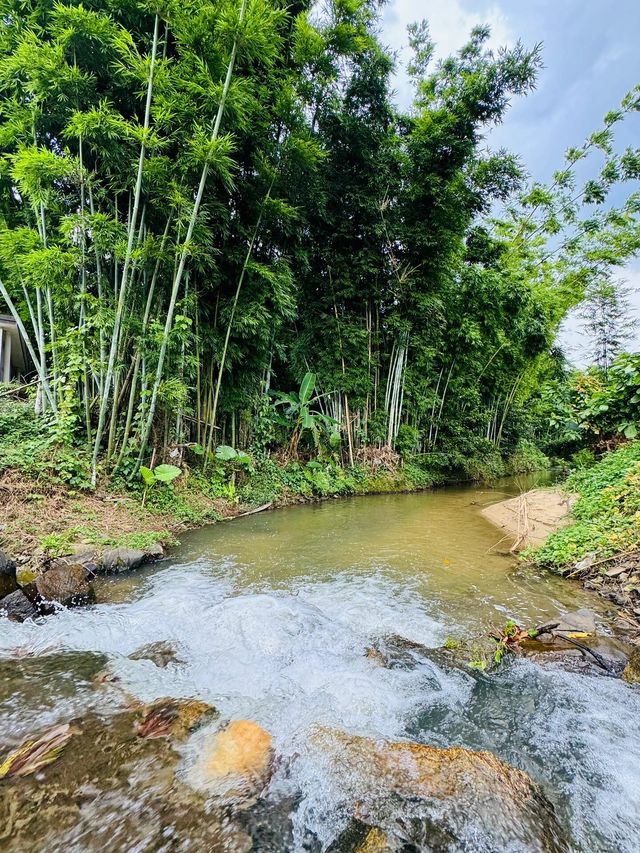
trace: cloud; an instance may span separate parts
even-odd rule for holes
[[[472,29],[480,24],[488,24],[492,31],[490,46],[495,48],[515,41],[506,14],[495,4],[488,4],[480,11],[468,11],[459,0],[423,0],[417,3],[413,0],[391,0],[383,14],[383,39],[398,56],[398,66],[396,74],[397,102],[406,108],[412,100],[411,88],[405,69],[411,54],[407,44],[407,24],[424,19],[428,20],[431,36],[436,45],[436,58],[443,58],[457,51],[467,40]]]

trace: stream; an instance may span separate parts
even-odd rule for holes
[[[310,747],[320,730],[370,738],[486,750],[529,775],[551,802],[564,836],[563,846],[550,846],[534,832],[512,833],[497,821],[490,831],[474,825],[453,838],[438,836],[436,806],[404,802],[384,826],[389,846],[374,849],[497,851],[571,850],[629,853],[640,850],[640,692],[617,680],[514,659],[490,674],[449,665],[436,655],[412,655],[412,644],[434,650],[452,639],[481,637],[510,618],[529,628],[581,607],[595,610],[606,625],[607,605],[572,582],[516,565],[500,535],[479,513],[483,506],[539,483],[521,477],[488,487],[456,487],[430,492],[337,500],[257,514],[186,533],[171,559],[129,574],[97,580],[98,604],[20,624],[0,623],[0,753],[49,726],[73,720],[82,734],[72,739],[59,760],[34,776],[0,782],[0,848],[13,851],[353,850],[344,840],[364,794],[346,755],[338,765]],[[216,707],[221,720],[253,720],[272,735],[276,761],[266,788],[239,809],[222,805],[194,780],[192,770],[210,723],[175,748],[169,760],[158,745],[139,747],[130,735],[130,708],[165,697],[197,698]],[[389,666],[381,665],[369,651],[389,636],[408,648]],[[163,642],[176,652],[166,665],[130,655],[144,645]]]

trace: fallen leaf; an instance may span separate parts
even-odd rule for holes
[[[68,724],[60,724],[46,731],[34,740],[25,741],[18,749],[8,754],[0,764],[0,779],[16,776],[25,776],[36,772],[56,760],[71,737],[77,731]]]

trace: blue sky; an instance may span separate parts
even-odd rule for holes
[[[410,104],[411,94],[403,68],[406,57],[406,25],[415,20],[427,18],[438,56],[446,55],[463,45],[473,25],[488,23],[492,30],[491,46],[510,45],[520,38],[528,47],[541,42],[544,66],[535,91],[525,98],[515,100],[504,122],[490,133],[486,143],[492,148],[505,147],[519,155],[533,178],[546,181],[561,164],[564,151],[571,145],[580,144],[589,133],[598,128],[605,113],[618,105],[623,95],[640,81],[640,0],[468,0],[390,0],[383,13],[382,39],[398,54],[398,72],[396,76],[396,98],[402,106]],[[583,363],[586,344],[578,321],[570,317],[562,334],[562,344],[575,362]],[[617,134],[621,146],[640,146],[640,116],[634,115]],[[631,264],[621,275],[632,287],[640,288],[640,260]],[[640,313],[640,292],[633,299],[635,310]],[[640,348],[640,331],[636,330],[634,345]]]

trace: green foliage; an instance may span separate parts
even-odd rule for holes
[[[284,407],[284,414],[278,421],[283,425],[291,428],[290,449],[290,454],[296,456],[299,442],[308,434],[311,438],[314,447],[319,448],[321,437],[329,438],[334,432],[336,424],[335,420],[312,407],[319,402],[319,396],[314,394],[316,383],[316,375],[308,371],[303,378],[298,392],[285,393],[281,392],[276,392],[274,407]]]
[[[567,492],[578,492],[579,498],[573,509],[574,524],[551,535],[540,548],[526,555],[536,563],[562,571],[592,552],[601,557],[640,547],[640,442],[631,442],[604,456],[602,460],[593,466],[575,471],[564,484]]]
[[[145,485],[142,503],[144,505],[147,495],[149,489],[161,483],[168,486],[172,484],[174,480],[181,476],[182,472],[180,468],[176,466],[167,464],[162,464],[157,466],[152,470],[144,466],[140,467],[140,475]]]
[[[588,139],[568,150],[550,185],[526,184],[524,167],[508,151],[486,152],[484,141],[493,126],[505,120],[510,102],[532,90],[542,66],[539,48],[489,49],[489,28],[476,27],[463,48],[437,65],[426,25],[410,28],[412,104],[408,111],[394,105],[393,60],[378,36],[382,5],[368,0],[333,0],[323,5],[198,0],[160,6],[44,0],[36,4],[0,0],[0,308],[18,321],[31,358],[39,421],[9,426],[19,440],[5,443],[0,465],[23,467],[77,488],[87,485],[87,448],[94,487],[99,469],[136,489],[139,471],[148,491],[159,478],[142,464],[179,448],[202,448],[202,467],[213,467],[207,488],[232,500],[258,476],[256,495],[290,487],[251,468],[283,444],[289,459],[316,457],[323,467],[288,472],[301,494],[322,495],[358,492],[361,475],[335,473],[367,445],[392,447],[413,467],[385,479],[397,487],[449,477],[484,479],[544,464],[531,442],[554,451],[578,451],[582,432],[593,442],[634,437],[638,428],[637,363],[622,358],[591,386],[579,409],[554,369],[553,340],[563,316],[640,248],[637,198],[632,194],[616,208],[608,203],[640,175],[638,152],[618,150],[613,131],[640,103],[635,88]],[[171,504],[170,489],[153,488],[149,502]]]
[[[113,536],[107,536],[88,526],[75,526],[64,529],[57,533],[45,535],[40,538],[40,547],[48,557],[55,557],[67,555],[73,552],[73,548],[80,543],[98,548],[112,548],[121,547],[134,549],[145,550],[158,543],[168,546],[179,544],[174,535],[165,530],[120,534]]]
[[[509,459],[507,465],[507,471],[512,474],[529,473],[548,469],[551,464],[549,458],[532,442],[523,438],[516,447],[514,452]]]

